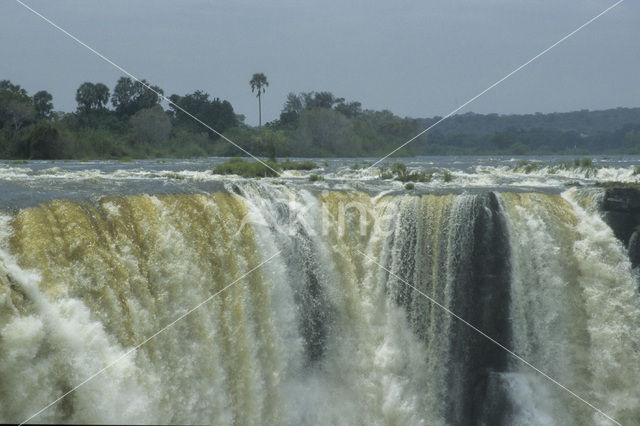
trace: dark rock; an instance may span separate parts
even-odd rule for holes
[[[632,268],[636,268],[640,263],[640,234],[636,229],[631,236],[628,245],[628,252],[630,260],[632,264]]]
[[[640,190],[633,188],[611,188],[606,190],[603,208],[606,211],[612,210],[630,212],[640,212]]]
[[[635,229],[636,223],[634,217],[631,213],[620,211],[605,211],[602,216],[604,220],[611,228],[618,239],[626,246],[628,243]]]
[[[640,189],[636,188],[620,187],[613,187],[606,190],[602,204],[603,218],[612,229],[616,237],[627,246],[637,226],[640,225]]]

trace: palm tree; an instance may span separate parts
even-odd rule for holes
[[[253,92],[257,90],[257,95],[259,102],[259,127],[261,127],[261,94],[265,92],[265,89],[269,84],[266,77],[264,73],[254,73],[250,82],[251,88]]]

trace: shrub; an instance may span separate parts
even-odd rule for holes
[[[407,183],[404,185],[405,189],[409,190],[413,190],[415,187],[416,186],[412,183]]]
[[[555,174],[559,171],[562,170],[567,170],[572,169],[572,167],[571,162],[567,161],[561,161],[557,163],[548,168],[547,174]]]
[[[445,170],[443,174],[443,178],[444,182],[451,182],[453,179],[453,175],[447,170]]]
[[[226,175],[233,174],[248,178],[259,177],[271,177],[278,176],[279,167],[277,163],[270,161],[266,162],[267,165],[256,161],[252,163],[241,158],[237,158],[232,158],[226,162],[217,166],[213,169],[213,173]]]
[[[309,177],[309,181],[313,182],[318,181],[324,180],[324,177],[316,174],[311,174]]]
[[[579,160],[580,167],[587,168],[593,167],[593,163],[591,159],[589,158],[583,158]]]
[[[413,171],[415,172],[406,173],[396,176],[396,180],[403,182],[430,182],[432,179],[432,173]]]
[[[391,170],[394,174],[400,175],[405,174],[407,170],[407,166],[403,163],[399,162],[397,162],[393,164]]]
[[[318,168],[317,164],[310,160],[296,161],[291,161],[288,159],[283,162],[278,163],[282,170],[310,170]]]
[[[541,163],[526,161],[528,160],[519,160],[515,168],[515,171],[523,172],[527,174],[528,174],[542,167]]]
[[[590,168],[593,167],[593,163],[591,159],[589,158],[584,158],[580,159],[574,159],[574,167]]]
[[[381,178],[385,179],[390,178],[394,175],[396,180],[403,182],[430,182],[432,179],[432,172],[419,172],[417,171],[409,172],[406,165],[400,162],[398,162],[393,164],[390,172],[385,171],[381,174]]]
[[[49,123],[43,122],[33,127],[33,128],[28,137],[28,141],[29,157],[33,159],[54,159],[64,157],[64,147],[57,129]]]

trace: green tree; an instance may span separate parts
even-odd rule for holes
[[[40,122],[33,127],[27,139],[29,154],[28,152],[28,157],[32,159],[58,159],[64,157],[64,150],[60,140],[59,133],[52,123]]]
[[[22,86],[13,84],[8,80],[4,80],[0,81],[0,90],[4,90],[12,92],[20,95],[27,96],[27,93],[25,89],[24,89],[20,87]]]
[[[304,109],[303,101],[302,97],[293,93],[288,93],[286,101],[280,114],[279,120],[272,123],[273,127],[276,127],[290,129],[296,129],[300,115]]]
[[[134,81],[128,77],[121,77],[114,88],[111,98],[112,105],[115,109],[117,114],[121,116],[130,116],[143,109],[150,108],[160,103],[160,95],[164,94],[163,90],[157,86],[150,85],[146,80]]]
[[[134,139],[134,143],[141,142],[156,144],[165,143],[169,138],[172,127],[170,118],[160,105],[156,105],[152,107],[139,110],[131,119],[131,123]]]
[[[306,110],[301,114],[299,126],[297,130],[295,139],[300,142],[299,148],[302,149],[303,155],[320,156],[330,155],[345,156],[352,156],[360,154],[360,145],[354,132],[353,123],[342,114],[331,109],[321,108],[315,108],[310,110]]]
[[[259,103],[259,127],[261,127],[261,94],[264,93],[269,84],[266,77],[264,73],[254,73],[250,81],[251,88],[253,92],[257,91],[257,95]]]
[[[0,81],[0,127],[8,126],[16,134],[20,129],[34,121],[36,117],[36,112],[33,104],[33,100],[28,96],[27,92],[18,85],[13,85],[9,80]]]
[[[286,101],[280,114],[279,120],[270,123],[271,128],[292,129],[297,127],[300,116],[303,111],[316,108],[325,109],[333,109],[339,112],[348,118],[356,118],[362,115],[361,102],[345,102],[345,98],[336,98],[331,92],[325,91],[319,92],[303,92],[299,94],[289,93]]]
[[[338,101],[332,93],[327,91],[322,91],[320,92],[316,92],[302,93],[301,96],[302,97],[305,109],[322,108],[331,109]],[[343,101],[345,100],[341,99]]]
[[[49,120],[52,116],[53,105],[52,100],[53,98],[51,94],[44,90],[35,93],[32,99],[33,99],[33,104],[35,108],[38,119],[44,119]]]
[[[172,95],[170,97],[171,102],[176,105],[170,105],[172,112],[175,127],[194,133],[198,133],[203,130],[202,125],[198,123],[182,111],[181,108],[221,133],[238,125],[238,120],[231,104],[227,100],[222,101],[219,98],[209,99],[209,94],[201,91],[197,91],[192,94],[188,94],[184,96]],[[215,132],[209,131],[209,136],[215,139],[218,137]]]
[[[274,160],[278,157],[288,156],[292,154],[292,140],[286,136],[283,131],[272,130],[267,128],[261,128],[256,139],[257,146],[255,147],[257,152]]]
[[[78,104],[78,112],[82,114],[88,114],[95,112],[104,111],[109,99],[109,90],[107,86],[101,83],[95,83],[85,82],[77,89],[76,96],[76,100]]]
[[[334,108],[337,111],[350,118],[354,118],[359,116],[362,112],[361,103],[356,101],[352,102],[345,103],[344,98],[339,98]]]
[[[303,100],[301,96],[297,95],[291,92],[287,95],[287,99],[284,106],[283,111],[288,113],[292,112],[298,114],[300,114],[304,108]]]

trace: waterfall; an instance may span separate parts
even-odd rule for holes
[[[58,200],[0,215],[0,422],[22,422],[118,358],[123,359],[32,419],[37,422],[100,423],[331,424],[523,424],[612,424],[603,416],[428,300],[432,298],[623,424],[634,424],[640,416],[640,304],[637,286],[625,249],[601,218],[596,208],[575,189],[560,195],[532,193],[428,194],[424,195],[382,194],[375,196],[349,189],[317,192],[299,187],[247,181],[227,185],[227,191],[209,194],[108,196],[94,202]],[[128,351],[235,280],[235,284],[134,351]],[[274,254],[274,259],[242,277]]]
[[[622,245],[594,210],[586,210],[574,188],[561,197],[538,194],[502,194],[509,223],[512,250],[511,321],[514,350],[530,362],[623,424],[635,424],[639,418],[640,378],[639,346],[640,338],[639,306],[636,280],[631,271],[631,266]],[[607,419],[591,410],[564,391],[544,381],[525,367],[513,364],[509,375],[504,378],[514,390],[510,397],[519,410],[513,423],[535,424],[539,407],[544,407],[545,415],[543,424],[611,424]]]

